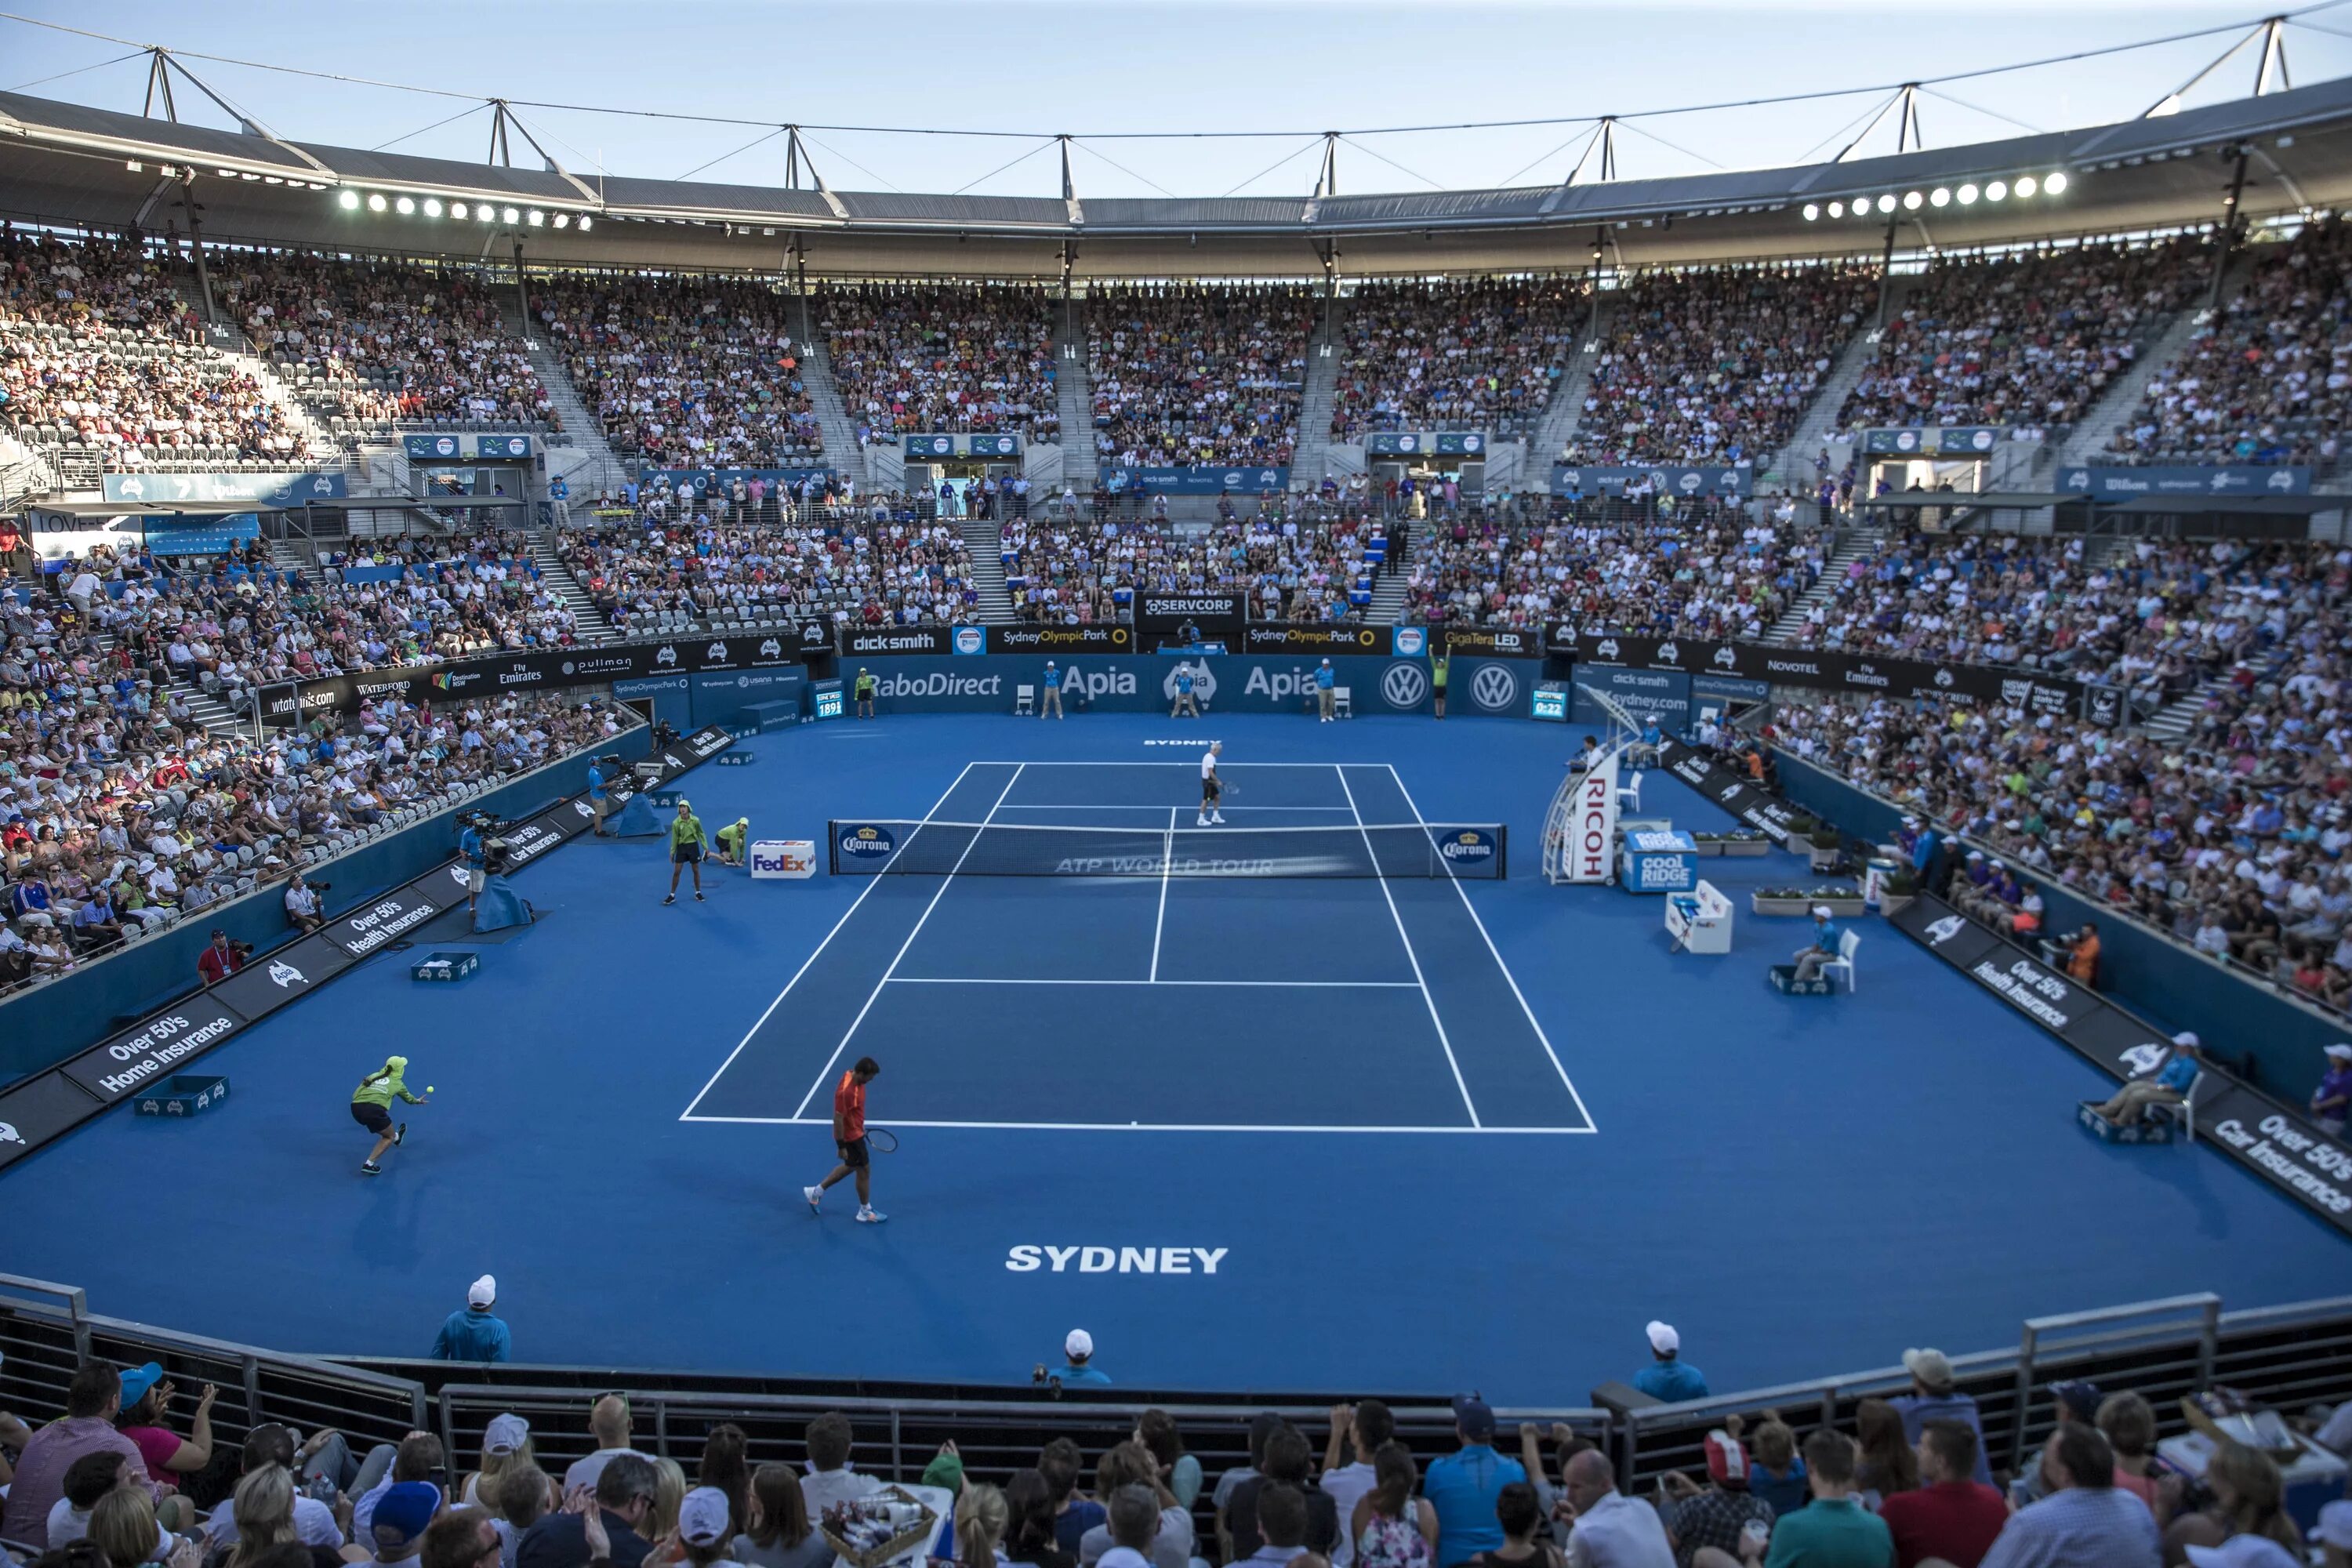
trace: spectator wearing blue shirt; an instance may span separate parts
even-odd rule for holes
[[[1077,1328],[1066,1336],[1065,1345],[1066,1363],[1057,1375],[1063,1386],[1108,1387],[1112,1382],[1107,1374],[1089,1363],[1094,1348],[1090,1332]]]
[[[1055,660],[1048,660],[1043,678],[1043,698],[1039,711],[1040,718],[1049,715],[1058,720],[1066,717],[1063,709],[1061,687],[1063,675]]]
[[[1492,1410],[1476,1393],[1454,1399],[1459,1450],[1431,1462],[1424,1479],[1423,1494],[1436,1510],[1439,1531],[1436,1560],[1438,1568],[1453,1568],[1483,1552],[1499,1549],[1505,1541],[1495,1509],[1503,1487],[1528,1480],[1520,1462],[1499,1456],[1491,1445],[1496,1424]]]
[[[492,1313],[496,1289],[495,1279],[487,1273],[469,1286],[467,1309],[451,1313],[444,1322],[431,1352],[434,1360],[473,1363],[503,1363],[510,1360],[510,1337],[507,1325]]]
[[[2123,1084],[2116,1094],[2097,1108],[2100,1114],[2119,1126],[2142,1122],[2152,1106],[2183,1106],[2201,1068],[2199,1054],[2200,1039],[2195,1034],[2185,1032],[2176,1036],[2164,1064],[2150,1077],[2135,1079]]]
[[[1652,1321],[1644,1330],[1654,1355],[1654,1363],[1635,1374],[1633,1384],[1645,1394],[1668,1404],[1706,1398],[1710,1390],[1701,1371],[1679,1360],[1679,1337],[1676,1330],[1663,1321]]]
[[[1330,661],[1328,658],[1321,660],[1315,676],[1320,721],[1331,721],[1334,717],[1336,675]]]
[[[1795,954],[1795,982],[1801,984],[1815,981],[1822,965],[1838,956],[1843,931],[1832,919],[1828,905],[1815,905],[1811,911],[1815,928],[1811,944]]]
[[[1913,1393],[1888,1400],[1904,1422],[1906,1437],[1916,1445],[1927,1422],[1937,1420],[1958,1421],[1970,1428],[1979,1436],[1974,1479],[1982,1484],[1990,1484],[1991,1475],[1979,1408],[1974,1397],[1956,1391],[1956,1379],[1948,1356],[1935,1349],[1906,1350],[1901,1362],[1913,1379]]]
[[[487,858],[483,837],[478,827],[469,823],[461,833],[458,841],[458,852],[466,867],[469,914],[475,910],[478,898],[487,882]]]

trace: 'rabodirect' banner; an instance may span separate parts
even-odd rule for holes
[[[2075,983],[1932,896],[1920,896],[1890,917],[1895,926],[2120,1080],[2144,1078],[2160,1068],[2168,1051],[2168,1035]],[[2209,1065],[2196,1107],[2200,1136],[2346,1234],[2352,1235],[2352,1152],[2302,1118]]]
[[[1651,467],[1559,465],[1552,469],[1551,494],[1617,495],[1637,482],[1645,483],[1652,494],[1688,497],[1708,496],[1737,498],[1747,496],[1752,476],[1749,469],[1728,467],[1654,466]]]
[[[833,630],[825,622],[813,619],[795,626],[766,632],[514,654],[436,665],[365,671],[265,688],[260,693],[262,723],[275,728],[299,725],[317,713],[350,713],[369,699],[389,696],[421,703],[640,679],[773,668],[795,665],[832,651]]]
[[[1927,661],[1753,643],[1651,637],[1586,632],[1556,626],[1548,636],[1549,652],[1586,665],[1676,670],[1821,690],[1883,695],[1904,699],[1933,697],[2024,706],[2032,714],[2078,715],[2084,711],[2084,686],[2071,677],[1987,666]]]

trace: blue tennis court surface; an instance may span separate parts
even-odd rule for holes
[[[1188,840],[1231,847],[1260,837],[1284,853],[1332,837],[1343,847],[1423,825],[1391,765],[1285,763],[1228,764],[1230,834],[1199,830],[1197,762],[970,763],[915,830],[957,848],[946,877],[879,875],[687,1110],[688,1121],[830,1123],[830,1090],[841,1068],[868,1054],[891,1058],[893,1121],[905,1126],[1402,1132],[1591,1131],[1592,1121],[1467,897],[1452,878],[1181,876]],[[1131,833],[1140,875],[1075,876],[1062,837],[1097,852]],[[1181,1046],[1143,1055],[1115,1076],[1099,1071],[1106,1032]],[[1003,1066],[1016,1059],[1039,1079],[1068,1086],[1047,1111]]]
[[[2299,1300],[2343,1289],[2352,1260],[2333,1233],[2210,1151],[2099,1145],[2073,1126],[2074,1104],[2107,1088],[2090,1066],[1878,921],[1862,921],[1854,995],[1784,998],[1764,978],[1803,940],[1803,921],[1751,917],[1748,891],[1811,880],[1791,857],[1701,862],[1740,909],[1728,956],[1670,952],[1660,900],[1541,882],[1540,819],[1580,732],[1523,721],[1078,716],[1064,723],[951,715],[808,726],[748,742],[757,766],[698,770],[685,785],[702,819],[824,844],[828,822],[984,824],[962,875],[842,875],[773,883],[709,867],[709,902],[660,906],[668,871],[659,840],[577,841],[517,876],[542,923],[478,952],[481,971],[460,987],[412,983],[405,953],[382,952],[205,1058],[235,1094],[200,1120],[107,1116],[0,1177],[0,1252],[9,1269],[87,1288],[91,1310],[290,1350],[422,1354],[474,1277],[495,1272],[520,1360],[1019,1384],[1079,1326],[1119,1385],[1347,1394],[1381,1388],[1568,1405],[1644,1363],[1643,1323],[1663,1317],[1718,1389],[1753,1387],[1892,1362],[1909,1344],[1970,1352],[2014,1342],[2024,1317],[2215,1289],[2234,1307]],[[1230,827],[1292,826],[1410,838],[1422,822],[1507,827],[1507,879],[986,875],[1034,858],[1003,826],[1125,828],[1149,847],[1196,834],[1197,758],[1209,734],[1224,738]],[[814,1216],[799,1194],[831,1167],[831,1080],[861,1054],[882,1062],[868,1110],[904,1146],[876,1161],[880,1226],[855,1225],[845,1185]],[[369,1142],[345,1109],[360,1076],[396,1049],[436,1092],[376,1180],[355,1173]],[[1729,826],[1707,802],[1653,773],[1642,810],[1693,828]]]

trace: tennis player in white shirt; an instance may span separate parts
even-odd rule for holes
[[[1217,761],[1223,748],[1223,741],[1213,741],[1201,760],[1202,798],[1196,826],[1206,826],[1213,824],[1223,824],[1224,820],[1217,808],[1223,788],[1217,773]]]

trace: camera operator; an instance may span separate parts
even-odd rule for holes
[[[681,738],[679,732],[667,720],[658,720],[655,726],[652,738],[653,750],[658,751],[674,744]]]
[[[306,934],[319,930],[324,923],[323,910],[320,895],[329,889],[330,883],[307,881],[299,869],[291,873],[283,901],[290,923]]]
[[[200,954],[198,964],[202,984],[209,986],[243,969],[254,950],[252,943],[230,941],[225,931],[215,928],[211,933],[210,944]]]

